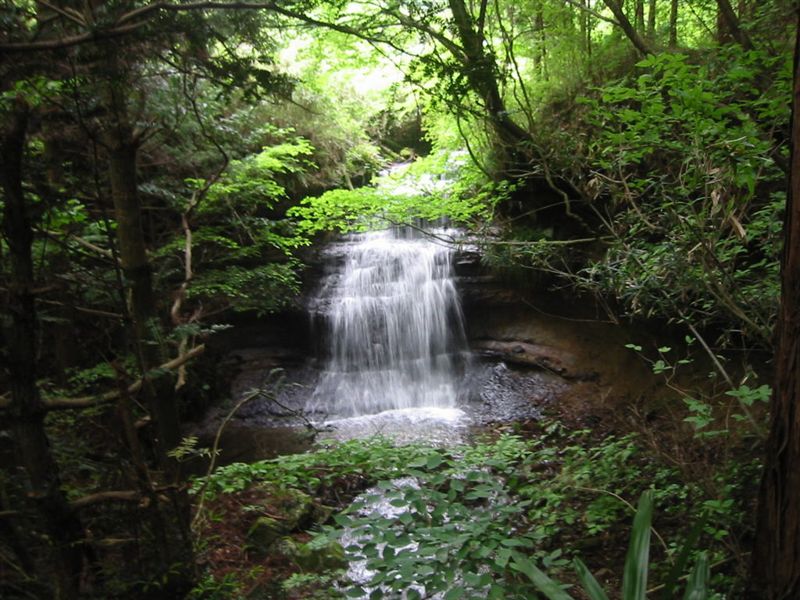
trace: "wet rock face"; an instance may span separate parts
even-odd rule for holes
[[[499,309],[502,307],[511,306],[520,302],[520,295],[519,291],[499,281],[497,277],[481,264],[481,254],[474,250],[467,249],[456,252],[453,258],[453,267],[465,317],[469,321],[473,316],[477,317],[489,310]]]
[[[530,283],[525,286],[504,282],[481,265],[479,253],[468,249],[451,255],[456,286],[463,310],[468,349],[453,365],[457,372],[455,407],[465,416],[455,428],[448,422],[448,431],[498,422],[537,418],[543,406],[556,405],[567,411],[569,405],[584,403],[602,404],[610,393],[624,398],[633,387],[641,387],[639,371],[649,372],[624,345],[636,339],[630,332],[605,322],[591,301],[541,289]],[[283,369],[284,383],[271,389],[272,393],[244,405],[228,428],[233,436],[241,437],[242,431],[292,431],[289,427],[308,426],[307,418],[319,425],[336,417],[335,407],[310,403],[332,351],[324,330],[304,308],[254,321],[245,320],[219,338],[228,345],[228,357],[237,371],[231,387],[232,398],[241,398],[253,389],[271,385],[273,369]],[[341,243],[329,245],[327,253],[307,272],[306,299],[297,303],[323,312],[329,309],[323,285],[336,283],[343,270],[346,254]],[[393,429],[418,434],[420,430],[430,431],[437,440],[440,417],[428,419],[435,425],[421,424],[404,414],[387,414],[369,414],[364,423],[350,416],[335,425],[345,439]],[[205,425],[211,433],[220,419],[211,417]],[[394,387],[389,384],[378,388],[392,395]],[[276,454],[272,444],[264,457]],[[408,326],[410,319],[402,319],[401,325]],[[250,460],[263,455],[249,453]]]
[[[492,423],[541,418],[541,407],[557,400],[559,394],[565,390],[567,385],[562,379],[552,374],[511,368],[504,362],[489,362],[476,366],[469,378],[467,385],[470,387],[469,401],[465,409],[474,425],[486,425]]]
[[[227,324],[228,328],[211,335],[207,343],[208,351],[222,357],[234,367],[245,364],[266,368],[274,366],[303,362],[312,352],[312,335],[310,319],[302,307],[294,306],[278,313],[260,316],[253,313],[232,315]]]
[[[641,338],[642,332],[610,323],[606,315],[591,297],[582,297],[565,292],[550,292],[545,282],[507,282],[481,263],[480,254],[474,250],[455,253],[453,261],[466,324],[466,333],[472,352],[486,362],[502,362],[512,369],[551,373],[571,382],[593,382],[618,385],[633,378],[632,387],[642,385],[640,379],[648,377],[648,371],[637,357],[625,348],[625,344]]]

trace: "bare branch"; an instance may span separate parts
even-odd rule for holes
[[[0,51],[7,52],[19,52],[53,50],[61,49],[70,47],[93,41],[107,39],[111,39],[127,35],[137,30],[146,24],[146,22],[141,22],[105,30],[91,31],[81,34],[48,40],[32,42],[22,42],[6,43],[0,44]]]
[[[78,510],[100,503],[111,501],[115,501],[138,502],[141,497],[139,491],[128,490],[124,491],[109,491],[99,492],[82,497],[70,503],[70,507],[74,510]]]
[[[580,11],[585,12],[601,20],[612,24],[616,26],[620,26],[620,23],[616,20],[590,8],[587,6],[583,5],[577,0],[564,0],[564,2],[570,5],[579,9]]]
[[[73,409],[81,409],[112,401],[119,397],[119,391],[111,391],[100,395],[71,398],[65,397],[43,399],[44,407],[50,410]],[[140,379],[128,386],[127,392],[131,394],[135,393],[141,389],[146,379],[152,376],[155,371],[176,369],[188,361],[204,352],[205,346],[201,344],[184,354],[157,367]],[[12,404],[12,399],[5,397],[0,397],[0,409],[8,409]]]
[[[100,316],[108,318],[121,320],[125,318],[125,316],[119,313],[77,306],[73,306],[66,303],[50,300],[46,300],[41,298],[37,298],[38,302],[50,305],[67,307],[76,311],[96,316]]]
[[[72,510],[79,510],[93,505],[112,501],[135,502],[145,502],[149,499],[141,494],[141,492],[133,490],[123,490],[119,491],[106,491],[94,493],[80,498],[69,503]],[[174,486],[166,486],[153,489],[157,493],[175,489]],[[166,503],[169,499],[164,495],[160,495],[157,499]]]
[[[68,9],[63,9],[44,0],[37,0],[38,3],[42,5],[65,18],[82,27],[86,27],[88,25],[83,18],[77,13]]]
[[[59,232],[57,231],[48,231],[44,231],[45,234],[52,237],[64,236],[71,240],[88,249],[107,258],[114,259],[113,255],[111,251],[100,247],[80,237],[73,234]]]

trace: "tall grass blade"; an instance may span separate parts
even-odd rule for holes
[[[549,577],[534,565],[532,561],[522,557],[516,557],[510,566],[514,569],[524,573],[532,582],[536,588],[550,600],[575,600],[562,589],[559,583]]]
[[[708,514],[702,514],[692,529],[675,562],[666,577],[664,585],[664,589],[661,595],[661,600],[672,600],[678,596],[677,592],[679,579],[685,571],[692,551],[695,547],[701,535],[708,520]]]
[[[701,551],[697,558],[694,569],[689,578],[683,600],[707,600],[708,596],[708,583],[710,575],[710,571],[707,554]]]
[[[646,600],[646,593],[649,562],[650,531],[653,511],[653,498],[652,491],[648,490],[643,493],[639,501],[637,512],[634,518],[632,534],[624,568],[622,600]]]
[[[591,600],[608,600],[608,596],[584,563],[579,559],[575,559],[573,564],[579,578],[584,589]]]

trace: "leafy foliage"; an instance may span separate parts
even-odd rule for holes
[[[307,198],[287,213],[296,219],[299,229],[307,235],[326,230],[351,231],[362,231],[394,224],[412,223],[418,220],[431,223],[443,220],[462,225],[479,223],[489,218],[495,205],[506,197],[514,187],[508,182],[492,183],[485,180],[474,167],[447,152],[425,158],[374,180],[373,186],[354,189],[337,189],[326,192],[320,196]]]
[[[653,510],[652,492],[644,492],[641,497],[634,520],[628,552],[626,556],[621,598],[625,600],[645,600],[647,596],[647,581],[649,565],[649,553],[651,526]],[[572,596],[566,593],[558,583],[548,577],[529,560],[523,558],[516,561],[512,566],[526,575],[549,600],[572,600]],[[707,598],[709,574],[707,555],[700,553],[686,587],[684,600],[695,600]],[[585,592],[591,600],[608,600],[608,596],[583,562],[575,558],[574,566]],[[675,586],[669,585],[671,592]]]
[[[730,52],[726,68],[715,71],[712,65],[691,63],[684,54],[660,54],[637,64],[646,71],[634,80],[603,87],[597,99],[585,100],[591,109],[588,118],[598,133],[592,142],[589,157],[596,165],[595,195],[610,194],[622,209],[610,224],[614,237],[604,258],[579,274],[585,286],[613,294],[624,302],[632,314],[667,315],[696,324],[709,324],[723,317],[738,323],[746,337],[768,339],[776,308],[779,241],[783,175],[774,160],[782,151],[768,134],[788,117],[781,96],[789,87],[786,65],[759,52]],[[765,69],[776,73],[775,88],[754,105],[751,95]]]
[[[727,526],[722,524],[743,517],[732,505],[715,509],[699,487],[681,482],[677,470],[645,460],[633,437],[592,441],[589,432],[565,433],[554,423],[540,437],[528,440],[509,435],[447,451],[418,444],[396,447],[387,439],[355,440],[327,447],[315,452],[246,465],[239,464],[221,468],[209,477],[205,493],[215,495],[234,493],[266,482],[279,487],[293,487],[313,495],[327,493],[347,479],[360,478],[361,488],[373,485],[329,525],[314,534],[316,543],[325,545],[330,538],[343,541],[350,561],[362,561],[369,575],[367,581],[340,584],[346,595],[384,597],[403,589],[422,596],[439,591],[450,597],[531,597],[533,587],[518,575],[536,561],[557,572],[564,568],[575,551],[560,547],[557,540],[583,538],[609,532],[632,511],[622,500],[641,493],[645,481],[654,487],[645,494],[651,508],[654,501],[678,518],[696,520],[701,513],[713,514],[714,526],[704,523],[704,541],[716,555],[720,538],[711,534]],[[635,528],[641,538],[628,568],[637,570],[638,590],[645,584],[641,569],[647,569],[646,542],[641,531],[649,532],[650,520],[640,515]],[[689,559],[678,538],[670,547],[669,562],[654,570],[660,575]],[[690,536],[691,545],[700,539]]]
[[[272,460],[258,462],[250,464],[238,463],[217,469],[208,479],[206,492],[211,495],[243,490],[256,481],[268,481],[281,486],[294,487],[306,492],[316,492],[319,486],[331,485],[335,479],[352,475],[378,477],[388,477],[400,472],[402,464],[425,451],[423,447],[415,445],[397,447],[387,438],[374,437],[367,440],[354,440],[329,446],[313,453],[291,455]]]

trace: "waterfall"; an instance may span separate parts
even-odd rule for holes
[[[312,397],[310,409],[336,416],[353,416],[379,413],[388,410],[424,407],[450,408],[455,405],[459,384],[458,370],[466,344],[461,310],[451,271],[451,249],[405,229],[394,229],[350,236],[346,241],[337,245],[341,261],[329,275],[314,309],[323,325],[327,356],[326,365]]]

